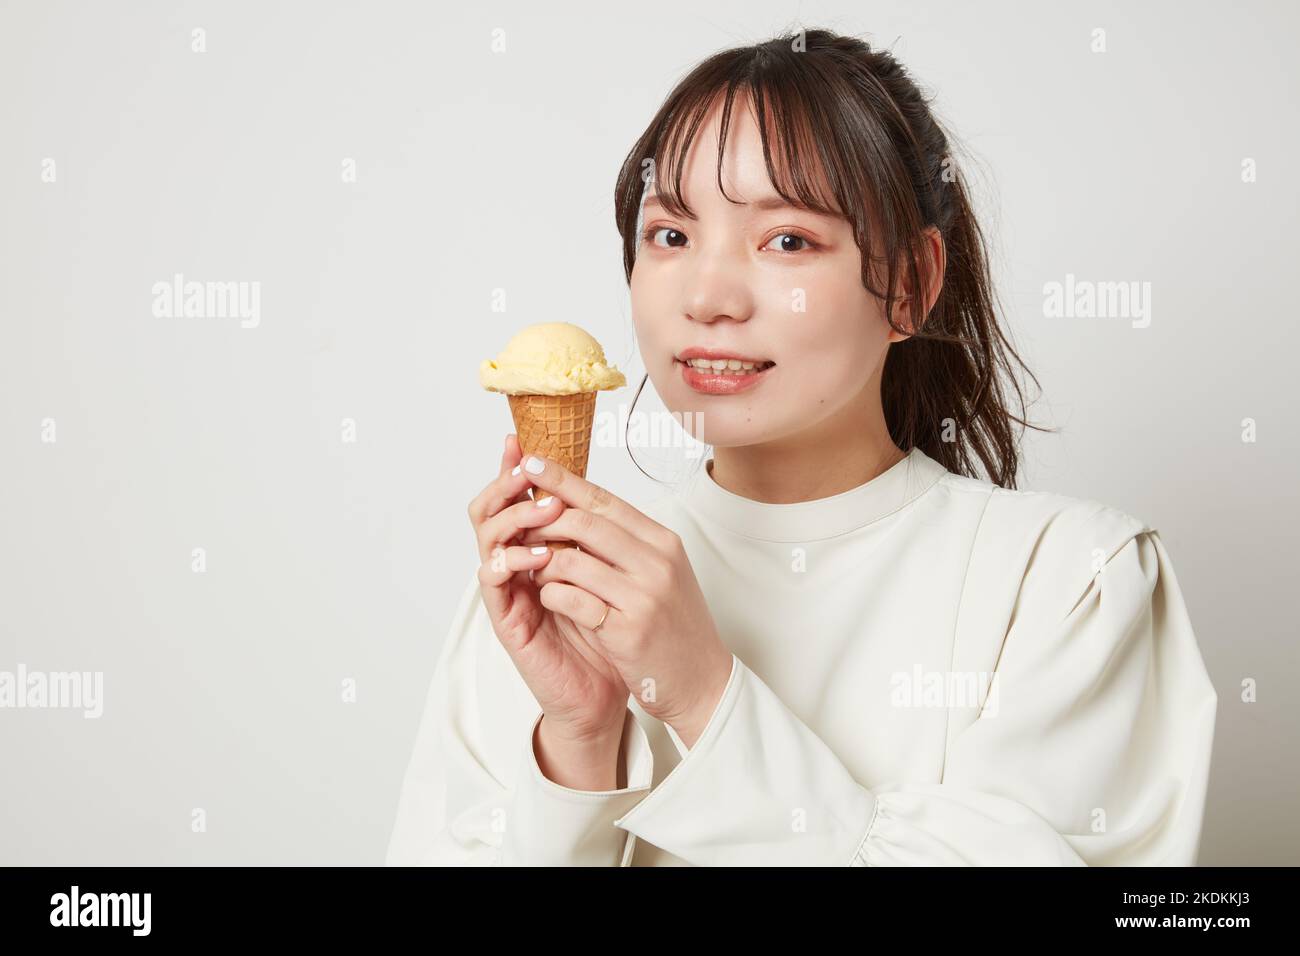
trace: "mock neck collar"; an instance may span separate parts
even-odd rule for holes
[[[947,472],[946,467],[914,447],[905,457],[871,480],[850,490],[828,497],[787,504],[764,503],[738,495],[721,487],[711,476],[712,458],[696,473],[683,491],[683,500],[687,507],[705,519],[746,537],[775,542],[805,542],[833,537],[859,528],[885,517],[902,508],[925,492]]]

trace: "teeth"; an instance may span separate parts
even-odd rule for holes
[[[698,358],[688,360],[687,364],[698,369],[717,372],[724,374],[745,374],[770,366],[771,362],[763,362],[757,363],[732,359],[717,359],[713,360]]]

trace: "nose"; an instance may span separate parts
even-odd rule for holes
[[[683,289],[682,311],[689,320],[710,323],[720,320],[747,321],[753,314],[754,298],[748,281],[744,261],[723,250],[718,250],[713,253],[697,252],[691,264]]]

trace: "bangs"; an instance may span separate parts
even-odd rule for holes
[[[733,111],[738,101],[754,117],[760,136],[767,175],[775,191],[787,202],[823,214],[844,218],[843,209],[854,207],[836,188],[836,178],[830,172],[836,165],[820,145],[826,141],[826,131],[813,128],[819,105],[800,98],[798,84],[768,83],[759,75],[739,80],[730,79],[724,87],[692,89],[667,122],[653,148],[654,176],[647,178],[641,199],[653,186],[665,209],[673,215],[695,217],[681,190],[688,155],[704,121],[722,98],[715,180],[720,193],[729,201],[740,203],[727,194],[722,183],[721,172]]]

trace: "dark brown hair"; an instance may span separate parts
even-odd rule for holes
[[[691,142],[719,95],[725,94],[718,154],[718,187],[722,191],[721,166],[732,105],[738,91],[750,94],[769,176],[776,191],[789,202],[847,218],[863,255],[863,286],[883,301],[890,326],[913,337],[889,345],[882,377],[882,404],[890,436],[904,452],[917,447],[955,473],[978,479],[976,460],[992,483],[1014,489],[1020,453],[1011,423],[1048,431],[1024,420],[1025,400],[1015,373],[1019,368],[1038,384],[1014,350],[998,320],[985,240],[972,210],[965,182],[927,99],[891,53],[873,49],[861,40],[815,28],[720,52],[701,63],[675,87],[622,163],[616,186],[615,218],[623,243],[625,272],[629,284],[636,255],[638,221],[648,159],[660,201],[674,215],[692,214],[681,196],[681,180]],[[924,228],[934,225],[947,247],[942,290],[921,329],[900,328],[893,315],[900,265],[908,270],[911,289],[920,289],[918,256],[924,255]],[[874,287],[875,264],[885,266],[884,289]],[[831,195],[821,195],[819,184],[828,185]],[[1011,395],[1020,409],[1012,413]]]

